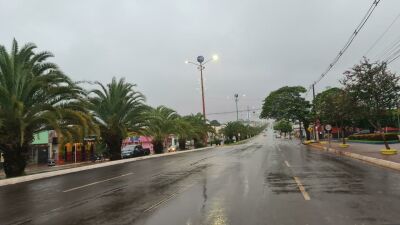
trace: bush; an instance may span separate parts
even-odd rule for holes
[[[381,134],[375,133],[373,134],[365,134],[351,135],[347,138],[350,140],[360,140],[377,141],[383,141],[382,136]],[[397,134],[391,133],[385,133],[385,137],[387,141],[390,141],[399,140]]]

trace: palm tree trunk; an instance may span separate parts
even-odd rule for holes
[[[110,156],[110,160],[117,160],[121,159],[121,153],[122,141],[122,137],[114,136],[111,135],[107,137],[104,137],[106,141],[106,143],[109,149]]]
[[[158,140],[154,140],[153,142],[153,146],[154,152],[155,154],[159,154],[163,153],[164,148],[163,143],[163,141]]]
[[[185,150],[186,148],[186,139],[180,138],[179,141],[179,149],[181,150]]]
[[[24,171],[27,163],[26,162],[26,154],[28,151],[28,147],[26,146],[19,147],[17,146],[13,146],[12,149],[8,148],[7,148],[3,151],[4,161],[3,167],[7,178],[20,176],[24,174]]]

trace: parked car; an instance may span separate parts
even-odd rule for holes
[[[134,150],[136,145],[126,145],[128,146],[124,146],[121,150],[121,158],[129,158],[133,156]]]
[[[150,154],[150,149],[146,148],[143,148],[142,145],[126,145],[121,151],[121,157],[123,158],[138,157],[148,155]]]
[[[47,162],[48,166],[55,166],[56,164],[55,160],[53,159],[48,159],[48,164]]]
[[[168,152],[173,152],[177,151],[178,147],[175,145],[170,145],[172,146],[168,147]]]

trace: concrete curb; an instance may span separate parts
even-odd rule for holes
[[[312,144],[310,144],[311,147],[318,148],[334,154],[346,156],[352,158],[370,163],[376,165],[396,170],[400,171],[400,163],[398,163],[386,160],[371,157],[362,155],[355,153],[344,151],[334,149]]]
[[[30,181],[46,178],[62,175],[88,170],[105,167],[137,161],[145,160],[147,159],[163,157],[180,154],[205,150],[216,148],[214,147],[206,147],[197,149],[182,151],[168,153],[151,155],[149,156],[145,156],[134,158],[125,159],[114,161],[110,161],[93,165],[84,166],[73,168],[57,170],[57,171],[46,172],[29,175],[18,177],[0,180],[0,187],[3,186],[20,183]]]

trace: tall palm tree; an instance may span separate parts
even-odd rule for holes
[[[176,122],[176,131],[175,131],[178,136],[179,149],[181,150],[185,150],[186,148],[186,141],[191,140],[196,137],[199,138],[197,135],[197,131],[195,127],[193,126],[189,120],[188,116],[183,116],[185,117],[179,117]]]
[[[4,46],[0,45],[0,119],[1,123],[0,130],[0,150],[4,156],[4,170],[7,177],[19,176],[23,174],[26,164],[27,157],[30,145],[34,138],[34,134],[44,130],[53,129],[62,136],[67,138],[82,135],[83,133],[92,129],[90,125],[91,118],[83,106],[82,102],[83,90],[79,87],[68,77],[62,73],[56,64],[47,62],[47,59],[54,56],[49,52],[35,53],[36,45],[29,43],[20,48],[16,40],[14,40],[9,53]]]
[[[170,134],[175,134],[176,130],[176,123],[179,116],[175,111],[171,109],[164,106],[160,106],[158,107],[149,109],[146,114],[146,124],[144,128],[144,132],[143,133],[147,135],[152,137],[153,146],[155,153],[160,154],[158,153],[163,153],[164,147],[165,147],[165,143],[167,139]]]
[[[203,115],[199,113],[198,114],[186,116],[189,122],[193,128],[194,130],[195,135],[192,137],[194,141],[195,147],[202,147],[207,145],[207,138],[209,133],[215,133],[215,129],[207,122],[209,121],[205,121]]]
[[[102,141],[106,144],[109,150],[111,160],[116,160],[121,158],[121,148],[123,139],[127,137],[129,132],[138,132],[144,120],[143,113],[146,108],[144,104],[145,98],[141,93],[135,90],[136,85],[126,82],[124,78],[118,80],[114,77],[111,82],[105,86],[97,81],[96,83],[99,87],[99,89],[90,90],[88,100],[89,104],[88,108],[91,110],[99,127]]]

